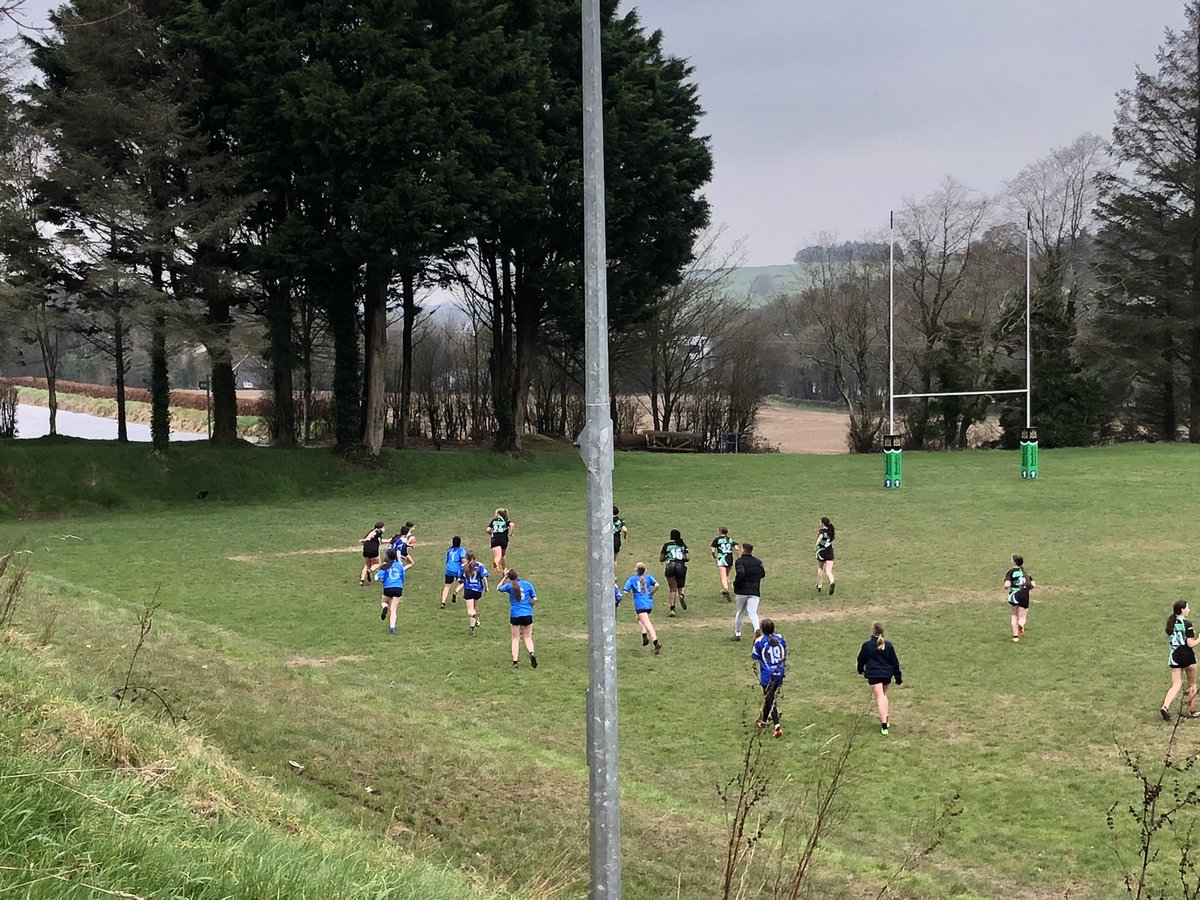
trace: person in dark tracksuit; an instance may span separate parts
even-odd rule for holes
[[[899,662],[892,643],[884,639],[884,625],[876,621],[872,627],[872,636],[862,644],[857,661],[857,672],[866,678],[872,689],[880,720],[880,733],[886,736],[889,732],[889,704],[887,689],[893,678],[898,686],[902,684],[902,676]]]
[[[735,562],[733,587],[736,604],[734,622],[734,640],[741,640],[741,634],[743,617],[748,617],[757,637],[760,633],[760,624],[758,610],[760,600],[761,582],[765,575],[765,570],[761,561],[753,555],[754,544],[746,543],[741,545],[741,554]]]

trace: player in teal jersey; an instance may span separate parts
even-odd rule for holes
[[[687,571],[687,563],[690,558],[687,546],[678,529],[670,531],[670,540],[663,545],[660,554],[660,561],[665,563],[664,575],[669,586],[669,617],[676,617],[676,599],[684,610],[688,610],[684,594]]]
[[[1188,682],[1187,699],[1187,716],[1197,717],[1196,705],[1197,699],[1197,659],[1193,648],[1200,643],[1192,624],[1187,618],[1190,614],[1189,603],[1181,598],[1173,604],[1173,613],[1167,618],[1165,630],[1170,646],[1168,663],[1171,674],[1172,683],[1164,699],[1160,712],[1163,719],[1169,721],[1171,717],[1170,706],[1182,687],[1182,675],[1186,674]]]
[[[496,572],[504,572],[507,567],[506,553],[509,541],[515,527],[513,522],[509,517],[507,509],[503,508],[497,508],[493,519],[486,528],[487,532],[490,536],[493,559],[493,567]]]
[[[710,546],[711,553],[716,563],[722,587],[722,597],[728,602],[732,602],[729,580],[729,572],[734,564],[734,557],[740,550],[739,544],[730,537],[728,527],[720,526],[717,534]]]
[[[1024,636],[1030,602],[1030,590],[1036,587],[1036,583],[1024,568],[1023,556],[1012,555],[1013,566],[1005,573],[1004,586],[1008,591],[1008,601],[1011,611],[1012,642],[1017,644]]]
[[[816,541],[815,549],[817,564],[817,585],[816,589],[819,594],[822,590],[824,581],[828,580],[830,597],[835,593],[834,564],[834,552],[835,526],[828,517],[821,517],[821,524]]]
[[[614,564],[621,549],[622,542],[628,535],[629,530],[624,520],[620,517],[618,507],[613,505],[613,522]]]

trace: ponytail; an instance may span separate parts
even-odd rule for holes
[[[1188,604],[1186,600],[1180,599],[1174,602],[1173,607],[1173,613],[1167,619],[1165,629],[1165,634],[1170,635],[1174,632],[1177,619],[1179,618],[1183,610]]]
[[[647,592],[645,573],[646,568],[644,563],[638,563],[635,568],[639,577],[637,589],[639,593],[644,594]]]
[[[518,601],[522,600],[523,594],[518,574],[515,569],[509,569],[506,575],[512,585],[512,596]]]
[[[829,541],[835,539],[835,532],[836,530],[834,525],[828,517],[821,517],[821,522],[827,532]]]
[[[876,647],[877,651],[882,652],[886,646],[886,642],[884,636],[884,628],[883,624],[879,622],[874,622],[872,628],[872,634],[876,639]]]

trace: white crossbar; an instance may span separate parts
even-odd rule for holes
[[[994,390],[959,392],[925,393],[894,394],[894,399],[911,398],[929,398],[963,396],[987,396],[1005,394],[1024,394],[1028,392],[1025,388],[1020,389],[1006,390]]]

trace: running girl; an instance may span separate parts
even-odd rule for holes
[[[661,646],[650,618],[653,608],[653,595],[660,585],[653,576],[646,574],[646,565],[640,562],[635,566],[635,574],[628,578],[623,588],[623,592],[632,592],[637,620],[642,632],[642,647],[653,643],[655,656],[661,654]]]
[[[769,617],[761,620],[761,635],[755,642],[752,652],[752,658],[758,665],[759,676],[764,695],[764,704],[760,717],[756,723],[758,728],[764,728],[769,720],[773,723],[773,738],[782,738],[781,719],[777,704],[777,693],[783,682],[785,675],[787,653],[786,642],[783,637],[775,633],[775,623]]]
[[[734,557],[739,548],[738,543],[732,539],[726,526],[719,526],[717,535],[710,545],[711,553],[716,563],[722,587],[722,596],[728,603],[732,600],[729,581],[729,572],[734,563]]]
[[[467,550],[463,567],[462,586],[464,598],[469,620],[469,635],[473,636],[479,624],[478,609],[478,602],[487,589],[488,570],[485,566],[477,561],[474,551]]]
[[[614,504],[613,509],[613,529],[614,551],[614,564],[621,548],[622,542],[628,536],[628,528],[625,522],[619,515],[619,509]]]
[[[414,561],[411,554],[411,550],[415,545],[416,541],[415,532],[415,523],[411,521],[407,521],[401,530],[401,537],[404,552],[399,555],[406,561],[407,565],[411,566]]]
[[[1187,600],[1180,599],[1174,602],[1172,614],[1167,618],[1165,628],[1170,648],[1168,665],[1171,673],[1172,682],[1159,713],[1166,722],[1171,718],[1170,706],[1182,687],[1182,673],[1186,673],[1188,682],[1187,699],[1187,717],[1197,717],[1196,705],[1197,695],[1197,660],[1193,648],[1200,643],[1192,624],[1186,617],[1191,614]]]
[[[886,690],[894,677],[897,686],[902,684],[900,665],[892,643],[884,639],[884,625],[876,621],[872,627],[872,637],[863,643],[858,654],[857,667],[858,673],[865,677],[872,689],[880,721],[880,735],[889,735],[889,702]]]
[[[493,519],[487,527],[487,532],[490,536],[494,571],[499,572],[505,571],[507,565],[506,552],[509,540],[514,531],[514,524],[505,508],[497,508]]]
[[[379,568],[380,560],[380,543],[383,538],[383,530],[385,523],[381,521],[376,523],[363,539],[359,539],[362,546],[363,565],[360,575],[360,586],[365,586],[372,573]]]
[[[498,587],[499,591],[509,594],[510,608],[511,642],[512,665],[515,669],[519,664],[519,649],[522,636],[529,655],[531,668],[537,669],[538,664],[535,652],[533,634],[533,605],[536,601],[536,591],[531,583],[520,578],[516,570],[510,568],[506,574],[506,580]]]
[[[389,620],[389,632],[395,635],[397,610],[402,598],[408,565],[402,562],[395,550],[388,549],[386,556],[387,563],[374,575],[378,581],[382,582],[382,592],[380,620]]]
[[[1009,592],[1008,599],[1011,609],[1012,642],[1017,644],[1024,636],[1030,602],[1030,590],[1036,587],[1036,583],[1024,569],[1022,555],[1012,555],[1013,567],[1009,569],[1004,578],[1004,586]]]
[[[821,517],[821,524],[816,541],[815,549],[817,564],[817,593],[821,592],[826,578],[828,581],[830,597],[835,593],[834,563],[835,559],[833,545],[835,537],[835,527],[828,517]]]
[[[461,546],[461,537],[456,535],[452,539],[451,546],[446,550],[444,575],[445,579],[439,608],[445,609],[448,592],[453,591],[451,602],[456,602],[463,575],[463,566],[467,556],[467,550]]]
[[[676,598],[683,610],[688,610],[684,594],[687,570],[686,565],[690,558],[688,549],[679,530],[671,530],[669,542],[663,544],[659,560],[666,563],[664,573],[669,589],[669,617],[676,617]]]

